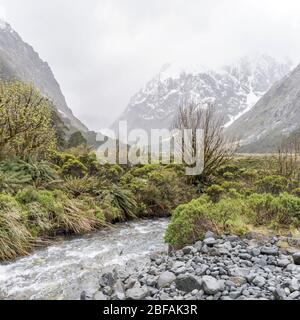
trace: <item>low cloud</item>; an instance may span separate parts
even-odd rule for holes
[[[22,37],[33,46],[43,59],[48,61],[61,85],[70,107],[91,128],[98,129],[112,122],[126,107],[130,97],[155,75],[166,62],[173,62],[183,66],[196,68],[201,65],[213,67],[230,62],[243,55],[252,55],[262,52],[281,58],[289,56],[297,63],[300,55],[299,33],[300,29],[300,2],[296,0],[188,0],[155,0],[151,1],[131,0],[91,0],[87,1],[59,0],[46,1],[34,0],[0,0],[0,16],[5,17]]]

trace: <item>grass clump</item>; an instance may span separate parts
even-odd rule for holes
[[[32,240],[30,232],[28,231],[23,222],[22,211],[21,207],[13,197],[6,195],[0,194],[0,261],[10,260],[22,255],[26,255],[29,251],[32,245],[31,240]]]

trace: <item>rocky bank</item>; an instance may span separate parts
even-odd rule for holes
[[[217,237],[209,231],[204,240],[196,243],[196,244],[168,254],[164,253],[152,253],[148,263],[141,269],[131,260],[123,267],[116,267],[112,270],[103,274],[99,281],[99,291],[92,293],[82,292],[81,300],[199,300],[300,300],[300,252],[288,245],[286,239],[279,238],[263,239],[254,235],[244,239],[234,236]],[[299,244],[296,240],[292,244]]]

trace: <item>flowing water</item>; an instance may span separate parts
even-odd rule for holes
[[[111,229],[106,229],[91,235],[71,240],[65,240],[42,250],[37,251],[31,255],[8,264],[0,264],[0,299],[45,299],[60,300],[79,299],[82,291],[96,292],[99,287],[99,278],[102,273],[108,270],[112,270],[114,266],[129,268],[133,266],[141,266],[148,261],[149,253],[167,250],[163,238],[168,221],[164,219],[125,223],[118,225]]]

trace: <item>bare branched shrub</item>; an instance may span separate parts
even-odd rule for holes
[[[289,138],[284,140],[278,150],[277,165],[278,174],[279,174],[288,178],[298,178],[299,168],[300,143],[300,139],[296,137],[292,137],[294,138]]]
[[[236,149],[236,144],[227,140],[223,132],[223,122],[221,118],[217,116],[215,108],[212,104],[200,105],[194,103],[190,103],[180,107],[178,114],[173,124],[173,129],[177,129],[181,130],[188,129],[192,131],[192,139],[189,143],[189,151],[193,156],[197,155],[197,150],[202,150],[204,157],[204,170],[200,177],[196,177],[197,182],[199,179],[204,183],[208,182],[218,169],[232,159],[233,156]],[[199,128],[203,130],[204,139],[203,140],[204,146],[197,146],[196,133]]]

